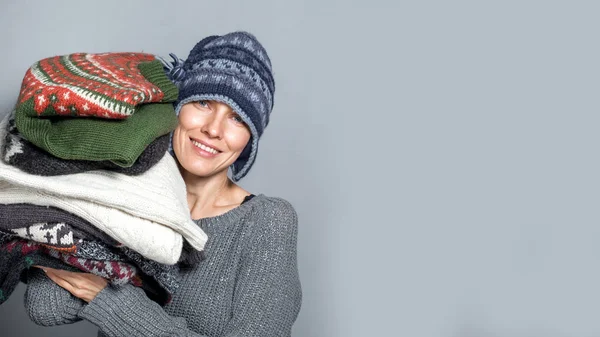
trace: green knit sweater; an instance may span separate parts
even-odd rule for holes
[[[191,269],[183,271],[183,282],[174,296],[173,301],[163,308],[148,299],[140,288],[129,285],[118,288],[110,286],[101,291],[93,301],[86,305],[56,285],[45,276],[29,280],[25,304],[31,318],[38,324],[51,325],[70,323],[80,319],[86,319],[100,328],[99,336],[242,336],[283,337],[291,335],[291,328],[298,314],[301,303],[301,290],[296,261],[297,217],[291,205],[285,200],[258,195],[249,201],[222,215],[196,221],[209,236],[205,250],[206,260]]]
[[[130,167],[151,142],[175,129],[178,121],[171,103],[177,98],[178,90],[165,74],[161,62],[146,54],[107,53],[98,55],[92,54],[75,54],[45,59],[36,63],[25,75],[21,94],[15,110],[15,124],[21,135],[30,142],[56,157],[68,160],[109,161],[123,167]]]

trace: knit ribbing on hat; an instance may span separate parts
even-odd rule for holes
[[[31,99],[33,100],[33,109],[25,111],[30,116],[90,116],[115,119],[127,118],[135,112],[137,106],[148,103],[171,102],[177,98],[177,89],[169,80],[162,69],[162,65],[153,55],[141,53],[113,53],[95,54],[78,53],[67,55],[50,57],[34,63],[26,73],[24,77],[18,102],[21,104]]]
[[[178,115],[183,104],[199,100],[216,100],[229,105],[242,119],[249,127],[251,134],[251,139],[248,145],[249,149],[243,153],[231,167],[234,181],[240,180],[247,174],[254,162],[258,151],[258,141],[269,122],[269,118],[274,103],[273,98],[275,90],[275,85],[272,73],[270,60],[265,50],[252,34],[245,32],[235,32],[222,36],[212,36],[198,42],[182,65],[175,67],[178,75],[175,81],[180,91],[175,110]]]

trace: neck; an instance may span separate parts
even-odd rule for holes
[[[228,178],[227,171],[208,177],[200,177],[188,172],[181,168],[181,173],[186,185],[188,204],[192,218],[195,219],[210,217],[222,214],[239,205],[247,193]]]

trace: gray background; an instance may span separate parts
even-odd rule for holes
[[[208,35],[244,29],[257,35],[272,56],[277,84],[275,109],[261,144],[258,162],[242,185],[251,191],[288,198],[300,214],[299,264],[304,294],[303,307],[294,329],[294,336],[525,337],[600,336],[600,211],[600,182],[598,94],[600,87],[598,33],[599,4],[594,1],[347,1],[325,0],[289,1],[39,1],[3,1],[0,10],[0,111],[8,111],[14,103],[24,71],[37,59],[71,52],[142,51],[164,55],[173,52],[184,58],[195,42]],[[40,328],[29,322],[23,308],[23,286],[0,309],[0,336],[93,336],[95,328],[86,322],[59,328]]]

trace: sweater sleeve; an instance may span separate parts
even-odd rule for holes
[[[301,301],[301,291],[296,259],[297,223],[297,215],[290,204],[280,199],[271,199],[271,204],[264,208],[264,214],[252,224],[251,234],[245,243],[243,255],[235,286],[233,314],[221,337],[259,336],[264,337],[291,337],[291,328],[299,312]],[[79,312],[79,316],[98,326],[102,336],[203,336],[190,330],[185,318],[169,316],[159,305],[147,298],[143,290],[129,284],[118,288],[110,286],[101,291],[96,297]]]
[[[225,330],[224,336],[291,337],[291,328],[296,319],[300,309],[302,295],[297,266],[297,230],[298,224],[296,212],[288,202],[282,199],[270,198],[272,204],[265,208],[265,213],[261,221],[253,224],[252,239],[247,242],[246,251],[242,260],[242,266],[239,272],[234,295],[233,316]]]
[[[187,324],[184,318],[169,316],[157,303],[150,300],[141,288],[129,284],[119,287],[107,286],[89,303],[79,312],[79,317],[88,320],[99,328],[99,336],[170,336],[203,337],[207,336],[198,334],[187,328]]]
[[[38,325],[47,326],[53,326],[65,324],[69,324],[82,320],[76,316],[78,312],[84,306],[84,302],[72,295],[66,290],[62,288],[48,278],[42,270],[37,268],[30,268],[27,272],[27,286],[24,297],[24,302],[26,311],[31,320]]]

